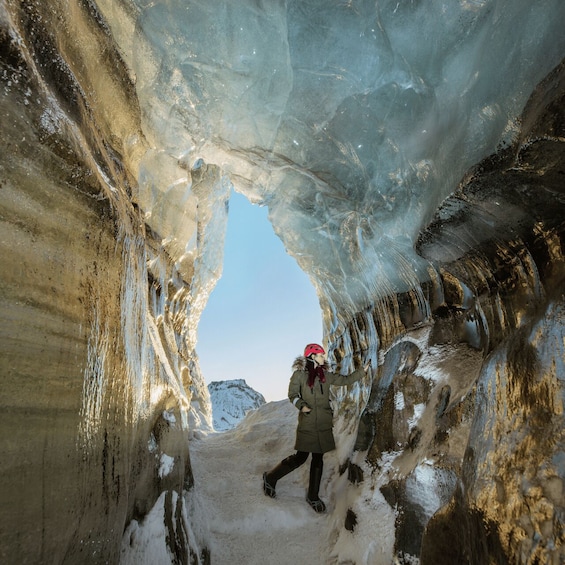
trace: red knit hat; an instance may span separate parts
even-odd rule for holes
[[[308,344],[305,348],[304,353],[304,357],[308,357],[313,354],[325,354],[325,351],[322,346],[318,345],[319,344],[311,343],[313,344]]]

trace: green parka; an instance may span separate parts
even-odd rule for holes
[[[293,365],[294,371],[290,380],[288,392],[289,399],[299,411],[296,435],[295,450],[313,453],[325,453],[336,448],[332,430],[333,424],[333,412],[330,404],[329,385],[346,386],[360,380],[365,374],[363,369],[359,369],[348,376],[344,376],[325,370],[326,383],[321,383],[317,376],[312,389],[307,385],[308,375],[305,364],[307,360],[303,357],[298,357]],[[307,413],[302,412],[302,408],[306,405],[311,408],[311,412]]]

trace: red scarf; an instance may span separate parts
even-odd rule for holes
[[[326,381],[324,370],[323,366],[319,365],[309,372],[307,383],[308,386],[312,389],[314,385],[317,376],[321,383],[325,383]]]

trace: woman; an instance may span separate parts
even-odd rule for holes
[[[329,385],[345,386],[361,379],[368,367],[356,371],[348,377],[336,374],[325,370],[325,351],[319,344],[308,344],[305,348],[303,357],[298,357],[293,364],[294,371],[289,384],[288,395],[289,399],[299,411],[295,445],[296,453],[286,458],[270,471],[263,474],[263,487],[265,495],[276,498],[275,488],[277,481],[303,464],[312,453],[308,491],[306,499],[309,505],[318,513],[325,512],[326,506],[318,495],[323,469],[323,454],[336,448],[332,431],[333,413],[330,406]]]

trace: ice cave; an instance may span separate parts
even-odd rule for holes
[[[211,426],[210,399],[198,361],[198,322],[221,271],[231,190],[268,210],[273,230],[310,280],[318,296],[330,362],[344,375],[370,360],[371,372],[358,386],[334,394],[335,425],[340,439],[326,493],[331,507],[319,525],[326,542],[310,563],[350,565],[565,564],[565,257],[565,2],[554,0],[0,0],[1,62],[0,247],[1,251],[0,562],[4,564],[222,564],[205,523],[201,496],[207,481],[195,464],[194,438]],[[297,562],[274,557],[231,558],[230,565]],[[151,516],[154,530],[151,549],[143,534]],[[268,436],[253,441],[268,454]]]

